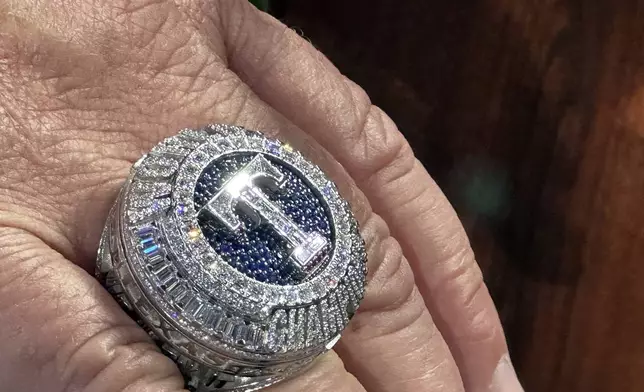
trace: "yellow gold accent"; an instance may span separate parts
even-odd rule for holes
[[[190,239],[194,240],[198,238],[200,236],[201,232],[199,228],[195,227],[194,227],[189,230],[188,234],[190,238]]]

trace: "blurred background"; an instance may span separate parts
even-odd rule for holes
[[[257,0],[259,4],[307,37],[346,74],[366,89],[373,101],[394,119],[434,178],[442,186],[464,221],[488,285],[499,308],[516,367],[527,392],[644,391],[644,125],[644,2],[632,0],[569,0],[351,1],[331,0],[311,2]]]

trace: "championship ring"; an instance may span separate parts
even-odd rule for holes
[[[323,171],[287,144],[237,126],[211,125],[200,129],[187,129],[161,142],[134,165],[109,215],[102,235],[97,262],[97,276],[107,289],[179,366],[189,390],[200,392],[221,391],[253,391],[275,383],[301,371],[337,342],[363,297],[366,277],[366,255],[364,242],[349,206]]]

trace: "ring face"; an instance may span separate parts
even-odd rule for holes
[[[321,170],[288,145],[235,126],[213,125],[200,130],[185,130],[163,141],[135,165],[106,226],[99,255],[99,271],[117,284],[124,294],[123,301],[133,309],[170,352],[213,370],[217,380],[232,380],[218,386],[224,389],[248,390],[277,381],[300,369],[333,345],[357,308],[364,293],[366,262],[364,244],[347,202],[340,197],[336,187]]]
[[[194,200],[200,228],[210,245],[223,260],[245,275],[261,282],[282,285],[296,285],[311,277],[311,271],[327,262],[333,248],[332,221],[326,201],[309,186],[306,179],[275,157],[267,157],[263,154],[243,152],[225,155],[211,162],[202,172],[196,184]],[[241,189],[230,189],[236,185],[246,187]]]

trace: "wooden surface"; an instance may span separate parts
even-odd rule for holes
[[[292,2],[285,8],[284,21],[300,29],[347,74],[365,87],[375,102],[390,114],[410,140],[419,157],[448,194],[465,223],[490,289],[499,307],[517,370],[528,392],[644,391],[644,1],[610,0],[493,0],[427,1],[401,0],[388,2],[331,0],[323,2]]]

